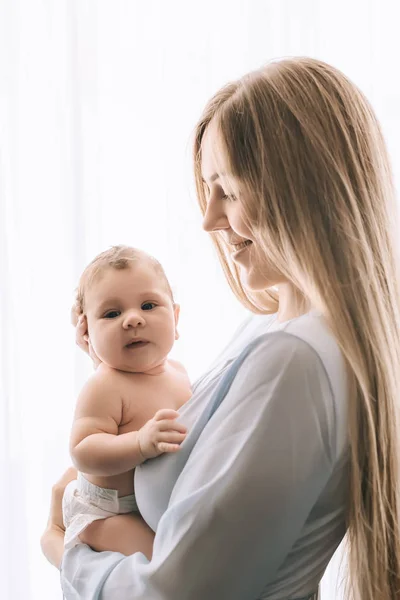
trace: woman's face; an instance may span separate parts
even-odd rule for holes
[[[207,205],[202,228],[209,232],[218,232],[228,245],[231,250],[233,260],[240,268],[240,276],[242,285],[250,290],[263,290],[287,281],[265,257],[244,220],[243,207],[247,197],[240,188],[240,181],[227,171],[223,154],[220,148],[218,131],[212,120],[204,135],[201,148],[202,162],[202,175],[206,191]]]

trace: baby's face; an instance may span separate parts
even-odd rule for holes
[[[95,281],[86,294],[85,301],[89,335],[92,346],[102,362],[119,370],[131,372],[146,372],[156,368],[164,363],[177,337],[176,329],[179,311],[179,307],[173,304],[164,281],[150,265],[140,263],[124,269],[107,268]]]

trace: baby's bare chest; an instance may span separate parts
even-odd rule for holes
[[[123,416],[119,430],[119,434],[137,430],[145,424],[159,409],[169,408],[177,410],[190,398],[191,394],[190,384],[186,377],[180,374],[172,375],[169,374],[161,378],[146,378],[129,381],[129,377],[124,383],[123,391]]]

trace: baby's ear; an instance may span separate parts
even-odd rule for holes
[[[78,289],[76,289],[74,293],[74,298],[70,314],[70,319],[73,326],[76,327],[77,324],[80,317],[82,316],[83,312],[83,304],[82,299],[79,293]]]
[[[175,327],[175,340],[178,340],[180,336],[179,335],[177,328],[179,320],[180,310],[180,305],[175,303],[174,305],[174,309]]]
[[[82,313],[81,312],[79,307],[76,302],[72,305],[70,315],[71,324],[75,327],[77,326],[78,320]]]
[[[81,313],[79,319],[79,329],[80,329],[79,333],[85,341],[85,342],[89,343],[90,339],[88,325],[87,317],[85,313]]]

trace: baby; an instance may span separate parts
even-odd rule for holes
[[[186,435],[186,428],[176,420],[179,415],[177,411],[191,396],[190,382],[184,367],[178,362],[167,357],[178,335],[179,306],[175,304],[170,286],[161,265],[152,257],[139,250],[125,246],[116,246],[98,255],[83,272],[78,286],[76,306],[77,312],[85,316],[87,323],[87,336],[101,363],[84,386],[77,400],[70,439],[70,451],[73,462],[78,470],[78,478],[67,485],[63,499],[63,513],[65,532],[65,549],[81,543],[79,536],[89,524],[96,520],[137,511],[134,492],[133,469],[144,461],[166,452],[177,452]],[[107,521],[106,536],[98,550],[105,549],[127,553],[127,540],[132,540],[135,535],[135,519],[124,519],[122,536],[114,518]]]

